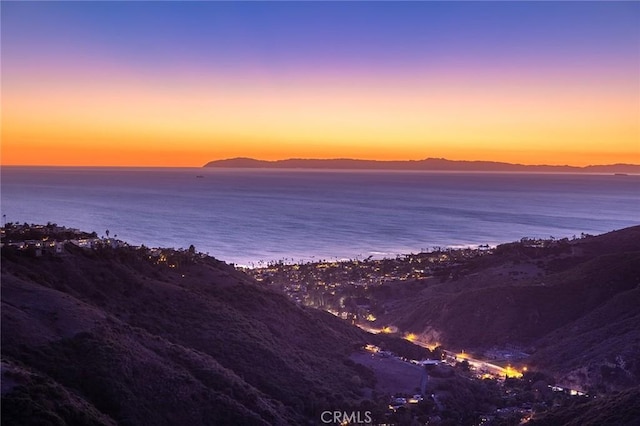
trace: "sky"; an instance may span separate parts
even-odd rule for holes
[[[640,2],[22,2],[1,2],[1,165],[150,166],[200,166],[216,158],[249,157],[268,160],[291,158],[349,158],[403,160],[441,157],[456,160],[488,160],[527,164],[586,164],[640,163]]]

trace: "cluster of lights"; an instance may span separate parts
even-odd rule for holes
[[[406,333],[404,337],[405,339],[411,342],[414,342],[417,338],[417,336],[413,333]]]
[[[509,364],[505,369],[505,376],[508,378],[520,378],[523,376],[523,372],[519,371],[511,366]],[[526,367],[522,370],[526,372]]]
[[[380,331],[380,333],[389,334],[397,333],[398,332],[398,328],[396,326],[390,325],[392,326],[384,326]]]
[[[379,352],[380,350],[381,349],[377,346],[371,344],[367,344],[365,347],[365,350],[375,353]]]

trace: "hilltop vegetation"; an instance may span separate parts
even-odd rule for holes
[[[67,244],[64,255],[27,256],[15,250],[2,249],[2,377],[3,389],[2,418],[8,424],[230,424],[300,424],[328,407],[358,405],[362,399],[362,388],[374,385],[372,372],[348,360],[348,355],[367,341],[369,335],[329,314],[296,306],[282,295],[264,288],[242,273],[212,258],[179,253],[181,264],[162,262],[139,249],[102,247],[90,251]]]
[[[370,410],[374,417],[401,424],[422,421],[472,425],[487,415],[497,424],[511,424],[531,415],[536,424],[562,424],[581,418],[580,424],[630,424],[638,418],[638,389],[640,377],[640,227],[570,240],[524,240],[490,249],[441,251],[377,261],[369,260],[332,265],[274,265],[257,275],[261,282],[220,261],[195,251],[131,247],[120,241],[51,225],[35,227],[16,225],[24,231],[2,234],[15,240],[2,248],[2,419],[9,424],[158,425],[167,424],[223,424],[264,425],[315,424],[323,410]],[[407,340],[432,338],[449,350],[463,349],[472,354],[508,347],[530,354],[526,362],[530,369],[519,379],[482,379],[463,362],[429,370],[424,401],[389,412],[389,396],[380,384],[394,372],[380,371],[383,365],[395,365],[397,376],[421,371],[402,357],[417,360],[446,353],[413,345]],[[358,291],[343,299],[343,308],[354,309],[351,321],[367,318],[367,325],[393,330],[373,336],[326,312],[291,302],[276,280],[295,277],[321,279],[337,299],[345,295],[337,281],[345,280]],[[391,360],[359,351],[367,343],[398,355]],[[595,399],[552,389],[553,383],[599,396]],[[405,380],[404,397],[414,395],[419,376]],[[289,297],[301,297],[302,286]],[[19,239],[37,238],[22,245]],[[75,243],[60,243],[62,236]]]
[[[386,312],[380,319],[381,323],[392,323],[400,329],[436,339],[447,347],[474,351],[479,354],[493,347],[517,346],[532,354],[528,362],[535,367],[552,373],[561,381],[595,393],[627,388],[640,383],[640,362],[637,357],[640,350],[640,225],[599,236],[543,243],[526,240],[497,247],[492,255],[473,258],[449,268],[445,274],[420,280],[411,284],[418,290],[406,296],[403,292],[392,293],[384,302]]]
[[[367,259],[338,262],[320,262],[296,265],[276,264],[247,271],[267,285],[283,289],[293,299],[301,303],[326,309],[342,317],[359,323],[366,329],[378,330],[456,351],[465,350],[480,358],[505,363],[516,361],[552,375],[565,386],[594,394],[602,394],[640,384],[640,278],[640,225],[598,236],[583,235],[569,239],[539,239],[523,238],[519,241],[500,245],[493,249],[483,245],[476,249],[450,249],[436,248],[432,251],[378,260]]]
[[[600,426],[604,425],[627,426],[637,425],[640,418],[640,387],[636,387],[595,400],[583,400],[573,404],[555,408],[548,412],[541,415],[530,422],[530,426],[554,426],[558,425],[575,426]]]

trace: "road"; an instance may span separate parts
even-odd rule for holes
[[[466,353],[457,353],[443,349],[443,352],[450,361],[455,362],[465,360],[475,369],[480,373],[502,378],[507,377],[513,377],[517,378],[522,377],[522,372],[527,370],[525,366],[523,371],[518,370],[511,366],[504,367],[494,364],[482,359],[472,357]],[[412,334],[412,338],[408,340],[415,344],[429,349],[433,349],[433,345],[422,341],[416,336]],[[361,324],[357,324],[361,329],[374,334],[383,333],[385,329],[374,328]]]

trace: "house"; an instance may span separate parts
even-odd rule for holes
[[[43,248],[44,244],[43,241],[39,240],[26,240],[25,242],[26,250],[28,250],[28,252],[36,257],[41,257],[43,253]]]
[[[84,248],[92,248],[96,247],[100,240],[99,238],[86,238],[82,239],[77,239],[69,240],[69,242],[79,247]]]
[[[64,251],[64,244],[63,242],[51,241],[47,241],[43,242],[43,250],[49,253],[58,255],[63,253]]]

